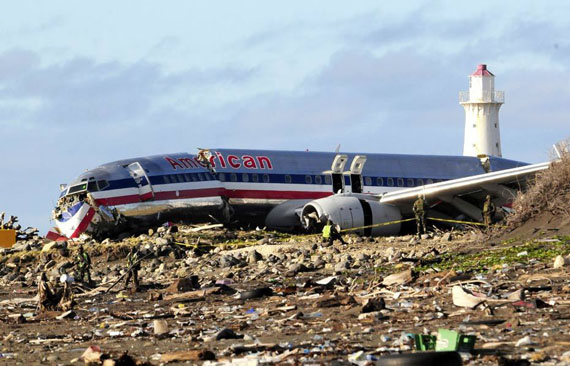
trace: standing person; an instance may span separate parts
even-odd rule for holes
[[[51,285],[50,284],[47,279],[45,272],[42,272],[38,284],[38,304],[37,306],[40,311],[52,310],[55,306],[57,301],[56,300],[56,296]]]
[[[421,239],[421,230],[423,227],[423,233],[427,233],[425,222],[425,208],[426,204],[425,201],[420,194],[417,199],[413,205],[413,210],[417,226],[417,231],[418,239]]]
[[[77,276],[78,280],[87,284],[91,285],[92,282],[90,274],[90,270],[91,262],[90,257],[87,252],[85,252],[82,245],[79,245],[78,252],[76,259],[75,264],[77,268]]]
[[[490,226],[492,222],[496,209],[494,204],[492,203],[490,195],[487,195],[483,207],[482,214],[484,221],[485,226]]]
[[[328,244],[331,245],[333,244],[333,241],[337,239],[341,241],[342,244],[347,244],[343,239],[336,225],[329,219],[327,222],[327,224],[323,227],[322,234],[323,241],[328,241]]]
[[[128,273],[125,282],[124,289],[128,288],[131,277],[133,278],[134,286],[133,292],[139,291],[138,271],[140,268],[139,252],[135,245],[133,246],[127,256],[127,267]]]

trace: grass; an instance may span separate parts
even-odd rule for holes
[[[492,270],[505,264],[510,265],[516,263],[527,264],[534,260],[544,263],[551,263],[556,256],[570,254],[570,237],[564,236],[562,237],[557,237],[558,242],[548,243],[533,241],[527,242],[522,245],[499,249],[489,250],[473,253],[466,254],[448,253],[438,258],[438,263],[420,265],[414,269],[420,272],[424,272],[430,269],[435,268],[442,270],[454,269],[466,272],[485,272]],[[518,254],[526,251],[528,253],[522,256]]]

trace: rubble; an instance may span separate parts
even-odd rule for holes
[[[57,284],[62,275],[73,278],[77,242],[65,242],[2,252],[0,260],[0,337],[2,360],[8,363],[68,363],[75,359],[86,363],[119,365],[129,361],[137,364],[194,363],[215,364],[242,363],[375,364],[391,353],[419,354],[418,342],[437,338],[440,327],[450,333],[476,337],[477,343],[463,360],[464,364],[496,364],[497,360],[529,360],[558,363],[570,359],[567,346],[570,342],[566,330],[570,322],[570,283],[563,267],[555,269],[552,264],[558,255],[564,257],[570,248],[570,238],[556,237],[500,241],[491,248],[483,241],[473,240],[470,233],[438,234],[410,245],[411,236],[363,239],[347,234],[348,245],[322,245],[316,236],[296,236],[262,231],[246,231],[204,226],[199,232],[182,225],[172,232],[171,225],[119,240],[100,242],[87,238],[79,240],[92,259],[93,287],[73,282],[73,299],[77,305],[66,311],[36,309],[38,278],[44,272],[49,283]],[[142,260],[140,272],[141,291],[136,293],[121,292],[112,285],[126,272],[125,257],[133,245],[140,248]]]

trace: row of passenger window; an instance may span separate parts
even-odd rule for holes
[[[277,183],[284,183],[289,184],[293,183],[318,184],[324,184],[328,185],[332,184],[332,179],[330,175],[315,175],[296,176],[287,175],[281,176],[271,176],[267,174],[263,174],[261,177],[256,173],[251,174],[247,173],[238,174],[234,173],[227,174],[219,172],[218,177],[220,181],[243,182],[254,182],[256,183],[262,181],[266,183],[272,182]],[[379,177],[375,178],[369,177],[364,177],[364,186],[372,186],[407,187],[421,186],[425,184],[431,184],[439,180],[427,179],[426,180],[419,178],[420,179],[406,178],[395,178],[389,177],[385,178]]]
[[[407,178],[394,178],[390,177],[386,178],[378,177],[374,181],[372,177],[364,177],[364,185],[367,186],[373,186],[371,185],[394,187],[394,186],[401,187],[408,187],[421,186],[425,184],[432,184],[439,181],[438,180],[428,179],[424,180],[420,178],[419,179]]]
[[[279,176],[273,176],[273,180],[269,174],[245,173],[240,174],[234,173],[217,173],[218,179],[223,182],[227,181],[234,182],[258,182],[269,183],[272,181],[275,183],[284,183],[289,184],[293,183],[318,184],[324,184],[329,185],[333,183],[330,175],[316,175],[294,176],[289,175]],[[379,177],[375,178],[369,177],[364,177],[364,185],[369,186],[408,187],[421,186],[425,184],[431,184],[439,180],[428,179],[424,180],[420,178],[419,179],[407,178],[395,178],[389,177],[385,178]],[[194,174],[183,174],[167,175],[163,176],[164,183],[179,183],[213,180],[217,179],[211,173],[196,173]]]
[[[163,182],[168,184],[172,183],[176,183],[193,182],[202,181],[215,180],[214,176],[209,173],[197,173],[191,174],[185,173],[187,174],[183,174],[163,175]]]

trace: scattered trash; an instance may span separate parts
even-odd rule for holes
[[[486,300],[486,296],[475,296],[467,292],[460,286],[453,286],[452,290],[452,294],[453,304],[457,306],[470,308],[474,308]]]

